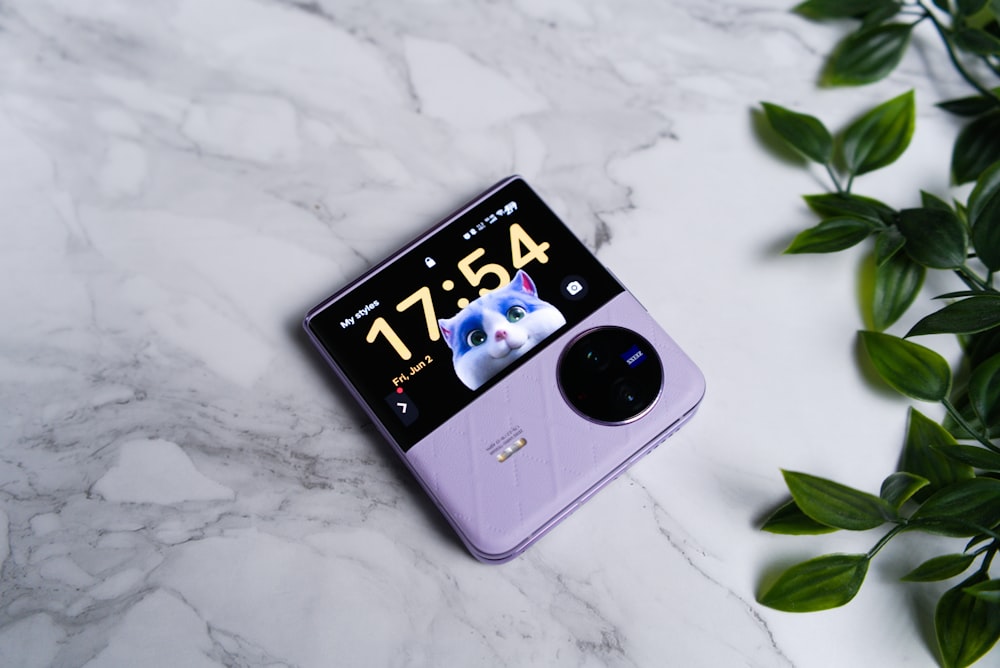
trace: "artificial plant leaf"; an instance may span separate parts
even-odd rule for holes
[[[907,337],[941,333],[972,334],[988,330],[1000,325],[1000,295],[978,295],[957,301],[923,318],[914,325],[906,335]]]
[[[953,36],[954,44],[961,49],[980,56],[988,56],[1000,53],[1000,39],[983,30],[970,27],[965,27],[954,32]]]
[[[926,478],[906,471],[899,471],[890,475],[883,481],[880,491],[880,497],[887,502],[890,506],[898,511],[906,501],[910,499],[916,492],[930,484]]]
[[[985,434],[988,427],[990,434],[990,438],[1000,438],[1000,423],[987,426],[982,424],[978,416],[973,409],[968,397],[967,388],[962,387],[952,398],[952,403],[957,412],[969,428],[960,423],[951,413],[946,414],[942,422],[943,427],[956,438],[964,440],[975,439],[980,435]]]
[[[868,84],[879,80],[886,76],[898,65],[908,44],[912,28],[911,24],[892,23],[857,31],[849,35],[840,42],[831,55],[821,81],[822,85],[832,86]]]
[[[864,240],[873,230],[872,223],[862,219],[843,216],[824,220],[814,227],[804,230],[798,234],[784,252],[789,254],[812,253],[824,253],[840,251],[853,246]]]
[[[772,533],[790,535],[814,535],[830,533],[838,529],[817,522],[804,513],[797,505],[793,498],[777,508],[763,523],[762,530]]]
[[[946,202],[940,198],[928,192],[921,190],[921,203],[924,208],[939,209],[951,211],[951,206]]]
[[[890,207],[875,199],[857,195],[844,193],[825,193],[814,195],[807,195],[803,197],[808,206],[816,213],[823,218],[828,218],[844,216],[864,219],[870,221],[874,224],[887,224],[894,221],[896,212]]]
[[[1000,454],[993,452],[982,447],[967,445],[956,445],[945,448],[940,448],[939,451],[954,461],[959,462],[965,465],[986,471],[995,472],[1000,472]]]
[[[928,582],[945,580],[965,572],[975,559],[975,555],[965,554],[951,554],[935,557],[924,562],[900,579],[909,582]]]
[[[887,383],[901,393],[912,398],[927,401],[937,402],[947,397],[951,386],[951,377],[950,368],[944,358],[934,351],[918,344],[887,334],[863,330],[860,335],[865,348],[876,370]],[[920,471],[910,471],[921,475]]]
[[[971,479],[974,475],[973,469],[948,457],[944,453],[958,446],[955,438],[938,423],[928,418],[912,407],[909,411],[906,435],[899,468],[927,479],[931,484],[917,493],[916,498],[925,499],[932,493],[961,480]]]
[[[952,172],[955,183],[960,184],[976,180],[988,167],[1000,159],[1000,110],[996,110],[976,118],[962,129],[955,142],[952,155]]]
[[[912,259],[929,268],[950,269],[961,267],[965,264],[968,245],[968,234],[965,226],[953,211],[934,208],[915,208],[900,211],[897,226],[906,239],[905,249]]]
[[[972,477],[952,484],[932,494],[910,517],[911,523],[920,520],[919,525],[924,530],[951,536],[971,536],[981,532],[981,528],[994,526],[1000,519],[1000,480],[982,477]]]
[[[965,589],[965,592],[981,600],[996,604],[1000,604],[1000,579],[994,579],[978,583]]]
[[[876,266],[872,304],[872,324],[877,331],[883,331],[897,321],[900,316],[909,308],[918,294],[923,283],[926,271],[924,266],[914,261],[905,253],[896,252],[880,263],[878,261],[879,243],[893,227],[880,234],[876,246]],[[904,242],[903,237],[899,234],[900,249]]]
[[[905,238],[895,225],[891,225],[880,231],[876,239],[875,246],[875,259],[877,267],[882,265],[897,254],[902,249],[905,244]]]
[[[998,104],[993,98],[982,95],[975,95],[941,102],[936,105],[942,109],[955,115],[966,117],[974,117],[979,116],[995,108]],[[992,92],[1000,94],[1000,88],[995,88]]]
[[[1000,353],[988,359],[974,368],[968,383],[968,395],[970,403],[981,424],[992,426],[1000,422]]]
[[[862,16],[862,29],[869,29],[879,25],[896,16],[902,8],[902,3],[893,2],[889,2],[884,5]]]
[[[982,10],[987,5],[987,0],[955,0],[956,8],[959,14],[966,16],[970,16]]]
[[[860,175],[887,166],[896,160],[909,145],[915,125],[915,107],[914,94],[911,90],[872,109],[850,124],[845,130],[842,138],[841,147],[846,167],[851,174]]]
[[[1000,604],[989,602],[964,591],[987,580],[985,575],[977,573],[944,594],[939,601],[935,613],[935,629],[943,664],[947,668],[963,668],[972,664],[988,652],[1000,638]]]
[[[878,497],[826,479],[798,472],[783,471],[783,476],[795,502],[805,514],[821,524],[841,529],[854,530],[865,530],[877,527],[888,520],[897,518],[896,510],[884,500]]]
[[[758,602],[774,609],[790,612],[809,612],[830,609],[844,605],[854,598],[863,583],[869,564],[869,558],[863,554],[853,555],[834,554],[821,556],[793,566],[781,574],[770,587],[759,595]]]
[[[977,367],[994,355],[1000,354],[1000,331],[996,330],[989,330],[985,332],[970,336],[966,344],[966,355],[970,363],[973,368]]]
[[[767,118],[771,126],[789,145],[808,159],[823,165],[830,163],[832,157],[833,143],[832,136],[822,122],[812,116],[792,111],[774,104],[764,102],[762,104]]]
[[[968,201],[968,212],[969,222],[972,227],[972,240],[979,259],[992,271],[1000,270],[1000,160],[980,174]]]
[[[876,11],[884,11],[888,8],[895,8],[898,12],[899,4],[892,0],[807,0],[794,7],[793,11],[808,18],[816,20],[861,17]]]

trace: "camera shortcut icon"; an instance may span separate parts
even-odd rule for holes
[[[569,276],[563,279],[561,286],[561,291],[566,298],[573,300],[580,300],[584,298],[589,290],[586,282],[581,276]]]

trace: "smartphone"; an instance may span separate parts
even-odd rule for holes
[[[609,482],[692,418],[704,394],[705,380],[698,368],[606,267],[601,264],[519,176],[512,176],[491,187],[396,253],[309,311],[303,322],[307,334],[475,557],[486,563],[501,563],[516,557]]]

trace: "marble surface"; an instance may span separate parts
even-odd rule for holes
[[[932,666],[935,658],[926,638],[935,588],[894,582],[933,548],[906,535],[880,554],[859,597],[844,609],[803,617],[766,610],[753,600],[763,572],[824,551],[867,551],[877,533],[791,538],[761,534],[758,521],[784,494],[779,468],[804,470],[872,490],[895,467],[907,402],[872,388],[856,365],[856,273],[862,255],[783,258],[778,252],[810,218],[797,194],[822,190],[822,178],[767,148],[755,132],[757,102],[767,100],[817,114],[838,127],[863,108],[916,86],[921,110],[914,145],[898,166],[859,181],[858,189],[901,206],[916,204],[918,188],[948,194],[944,161],[956,128],[930,104],[960,87],[936,76],[948,69],[929,35],[918,33],[916,48],[890,80],[868,88],[829,92],[815,88],[822,60],[845,26],[812,24],[787,12],[790,1],[427,0],[404,3],[320,0],[5,1],[0,6],[0,660],[3,666]],[[307,309],[487,185],[513,172],[524,175],[704,369],[710,387],[698,418],[521,557],[504,566],[474,562],[305,341],[298,324]]]

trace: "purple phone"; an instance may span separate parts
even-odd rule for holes
[[[706,389],[702,373],[617,279],[595,258],[519,176],[498,183],[382,263],[311,310],[303,322],[309,336],[447,518],[471,553],[482,562],[501,563],[519,554],[611,480],[670,435],[693,415]]]

